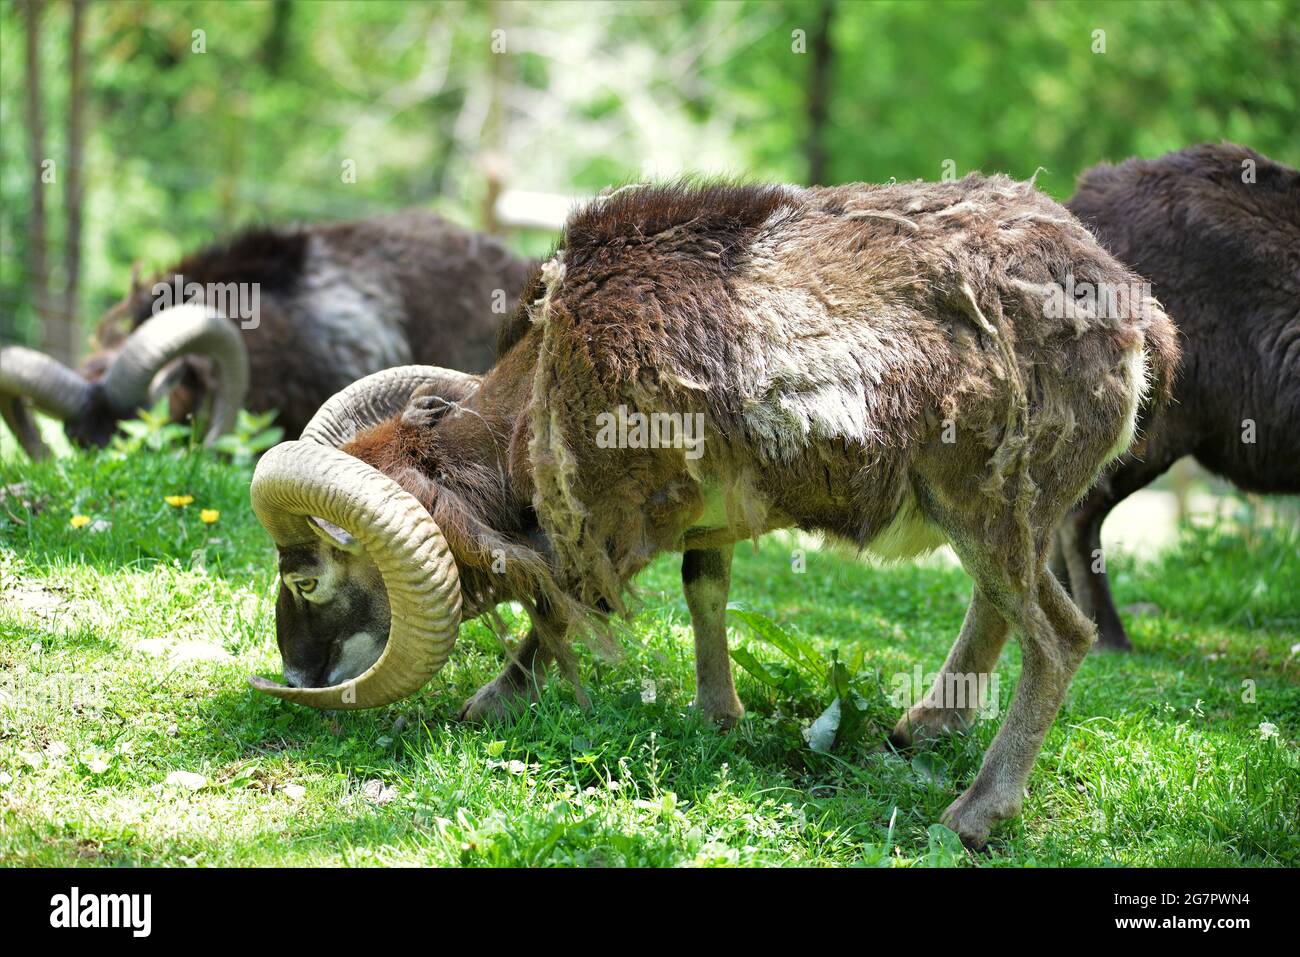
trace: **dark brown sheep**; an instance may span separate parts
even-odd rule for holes
[[[1025,662],[1017,694],[974,782],[943,818],[972,845],[984,843],[994,822],[1018,813],[1030,770],[1094,631],[1044,565],[1052,531],[1105,465],[1128,448],[1143,398],[1166,387],[1177,357],[1171,323],[1150,298],[1114,299],[1114,313],[1062,294],[1073,282],[1132,289],[1139,279],[1103,250],[1067,211],[1024,183],[972,175],[958,182],[803,189],[775,186],[635,187],[594,202],[569,219],[559,250],[530,282],[514,326],[519,339],[483,379],[439,370],[394,370],[355,385],[323,408],[302,441],[282,444],[265,455],[252,482],[253,507],[281,550],[277,632],[290,688],[255,680],[262,690],[317,707],[373,707],[414,691],[447,659],[460,621],[512,598],[525,604],[535,626],[504,673],[465,704],[466,718],[495,715],[534,695],[549,660],[575,675],[567,640],[623,606],[625,587],[658,552],[683,551],[683,583],[695,630],[698,708],[725,725],[742,715],[730,672],[724,616],[733,544],[780,527],[818,531],[887,557],[905,557],[949,540],[976,583],[966,622],[933,690],[898,722],[894,742],[969,725],[981,702],[949,700],[952,676],[988,675],[1014,628]],[[654,425],[633,435],[610,426],[635,414]]]
[[[184,302],[201,304],[236,326],[247,357],[248,390],[245,405],[253,411],[279,410],[278,424],[296,437],[325,399],[360,377],[394,365],[428,361],[478,373],[491,365],[500,322],[511,313],[534,262],[513,255],[497,240],[459,227],[428,211],[410,210],[369,219],[297,228],[258,228],[192,255],[148,283],[133,283],[133,292],[98,324],[95,352],[84,363],[81,378],[92,384],[105,379],[131,336],[150,338],[138,330],[147,322],[162,335],[172,330],[168,307]],[[62,411],[67,433],[82,445],[106,445],[119,420],[132,414],[145,398],[144,388],[163,362],[172,362],[161,385],[170,392],[173,417],[187,417],[218,389],[220,370],[199,348],[176,360],[177,350],[187,346],[174,343],[170,350],[153,350],[129,388],[88,388],[69,373],[27,350],[5,349],[10,381],[0,374],[0,393],[45,397],[55,413]],[[233,315],[227,294],[240,290],[245,308],[255,288],[256,315]],[[30,359],[34,366],[24,380],[19,359]]]
[[[1132,648],[1114,604],[1101,558],[1101,524],[1115,505],[1162,474],[1179,458],[1189,455],[1207,469],[1250,492],[1300,493],[1300,173],[1240,145],[1198,145],[1151,160],[1131,159],[1117,166],[1100,165],[1085,172],[1068,206],[1110,252],[1152,283],[1154,293],[1178,326],[1183,357],[1171,404],[1145,411],[1139,423],[1139,442],[1109,470],[1062,526],[1052,564],[1062,581],[1068,581],[1077,604],[1098,624],[1100,648]]]

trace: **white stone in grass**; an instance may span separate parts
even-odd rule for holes
[[[149,638],[136,641],[131,645],[133,650],[152,657],[166,657],[173,662],[181,664],[200,661],[223,662],[232,660],[232,656],[220,645],[213,642],[195,639],[186,639],[178,641],[168,638]]]
[[[298,801],[304,798],[306,794],[306,790],[304,786],[297,784],[290,784],[283,787],[283,793],[293,801]]]
[[[48,586],[37,582],[23,581],[4,589],[6,606],[16,609],[27,615],[45,622],[56,621],[67,616],[68,603],[59,590],[59,586]],[[41,642],[35,640],[31,648],[32,654],[41,654]]]
[[[381,806],[387,804],[396,797],[396,789],[390,786],[386,786],[381,779],[371,779],[364,783],[361,790],[363,796],[368,802]]]
[[[134,650],[147,655],[156,657],[164,655],[167,651],[169,643],[167,639],[157,638],[152,639],[143,639],[136,642],[132,646]]]
[[[186,640],[178,643],[170,650],[169,657],[178,662],[199,661],[229,661],[232,657],[223,647],[212,642],[197,640]]]
[[[164,783],[170,785],[179,786],[191,791],[196,791],[206,786],[207,780],[205,776],[194,772],[182,771],[175,771],[168,775]]]
[[[7,786],[13,782],[13,776],[9,773],[4,771],[0,771],[0,786]]]

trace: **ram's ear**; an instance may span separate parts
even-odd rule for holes
[[[362,552],[363,548],[353,535],[341,527],[315,516],[310,516],[308,522],[313,531],[328,545],[352,554],[358,554]]]

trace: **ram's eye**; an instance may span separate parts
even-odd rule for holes
[[[296,586],[300,594],[310,594],[317,588],[317,579],[308,579],[301,579],[297,581]]]

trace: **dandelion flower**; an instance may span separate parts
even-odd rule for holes
[[[190,505],[194,500],[192,495],[171,495],[165,497],[166,503],[173,507],[182,507]]]
[[[91,520],[89,516],[78,514],[71,517],[70,523],[73,528],[80,529],[91,523]]]
[[[216,509],[202,509],[200,513],[200,520],[205,524],[211,525],[218,521],[220,515],[220,511]]]

